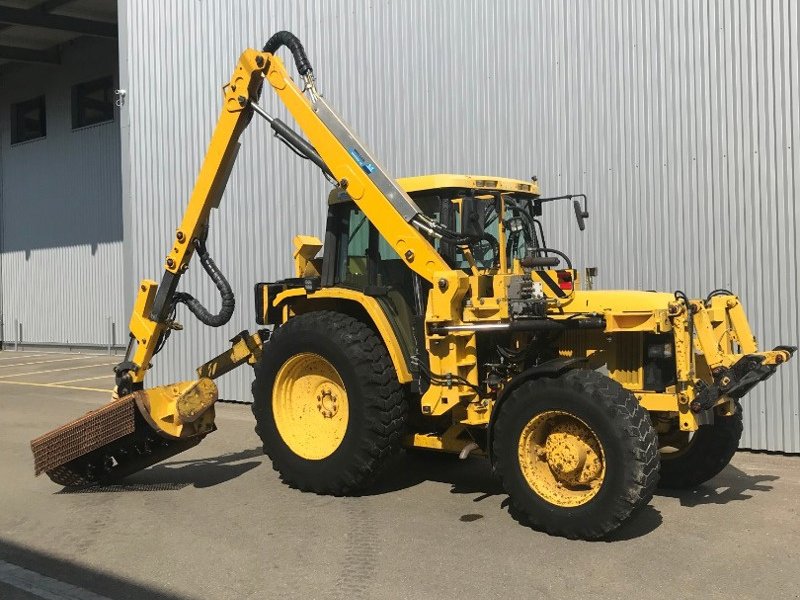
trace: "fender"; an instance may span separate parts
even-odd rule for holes
[[[492,448],[493,428],[505,399],[518,387],[526,381],[543,377],[556,377],[567,371],[580,367],[588,362],[588,358],[582,357],[571,358],[559,357],[547,361],[543,363],[525,370],[512,378],[504,388],[500,391],[490,416],[487,431],[487,442],[486,452],[489,457],[491,466],[494,466],[494,458]]]
[[[320,288],[314,292],[308,293],[302,288],[292,288],[276,295],[272,303],[275,308],[284,302],[292,311],[298,314],[315,310],[319,310],[326,304],[331,304],[327,308],[341,312],[344,306],[350,305],[358,307],[361,316],[365,317],[376,329],[387,349],[397,374],[398,380],[401,384],[413,382],[413,377],[409,369],[407,354],[401,343],[401,337],[395,329],[398,325],[388,318],[381,304],[374,298],[356,290],[338,287]]]

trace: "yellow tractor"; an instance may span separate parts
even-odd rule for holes
[[[106,484],[193,446],[214,430],[215,378],[245,363],[254,368],[253,411],[264,449],[287,484],[309,492],[338,495],[355,493],[371,483],[391,455],[403,447],[487,457],[522,521],[552,534],[589,539],[607,535],[649,501],[657,484],[688,488],[710,479],[725,467],[737,448],[742,429],[740,397],[790,359],[796,348],[785,346],[759,352],[738,297],[719,289],[698,300],[681,293],[593,290],[565,253],[546,243],[541,217],[547,203],[572,199],[580,230],[588,216],[585,196],[542,197],[536,179],[523,181],[491,176],[437,175],[396,180],[388,175],[317,90],[312,68],[298,38],[280,31],[261,50],[245,50],[224,90],[224,105],[197,183],[167,256],[161,281],[142,280],[130,322],[130,343],[124,360],[116,367],[116,400],[32,441],[36,473],[46,472],[54,482],[64,486]],[[331,183],[324,242],[309,235],[294,239],[294,278],[255,284],[256,333],[241,332],[226,351],[198,368],[195,379],[145,390],[143,383],[154,356],[175,329],[178,306],[183,305],[204,324],[219,327],[228,322],[235,306],[232,289],[205,249],[210,211],[218,206],[238,149],[238,139],[254,114],[265,118],[278,138],[318,167]],[[222,309],[216,315],[176,287],[195,253],[222,295]],[[303,137],[259,105],[263,91],[274,91],[308,137]],[[298,86],[275,53],[282,46],[289,48],[301,78]]]

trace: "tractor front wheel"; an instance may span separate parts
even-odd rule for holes
[[[632,394],[604,375],[589,370],[573,370],[559,377],[530,380],[513,390],[501,406],[493,434],[493,447],[495,469],[520,520],[547,533],[571,538],[596,539],[608,534],[650,500],[656,485],[659,467],[657,437],[646,411],[642,409]]]

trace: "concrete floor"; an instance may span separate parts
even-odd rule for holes
[[[659,493],[648,507],[607,542],[582,542],[550,537],[517,524],[507,512],[506,498],[481,459],[462,461],[446,456],[401,456],[373,491],[360,498],[333,498],[300,493],[283,485],[261,452],[248,406],[218,405],[218,431],[194,449],[132,477],[123,486],[68,493],[44,477],[34,478],[28,441],[34,437],[106,402],[114,357],[0,352],[0,575],[21,566],[30,586],[0,582],[0,598],[28,598],[69,596],[76,598],[450,598],[532,597],[553,598],[798,598],[800,458],[740,453],[718,478],[692,493]]]

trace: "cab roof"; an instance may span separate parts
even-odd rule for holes
[[[462,175],[454,174],[435,174],[402,178],[396,180],[400,187],[407,193],[432,192],[440,190],[465,190],[469,189],[490,192],[508,192],[536,198],[540,195],[538,184],[535,180],[527,181],[491,176]],[[328,198],[329,204],[336,204],[350,200],[349,196],[338,188],[332,188]]]
[[[537,180],[525,181],[494,176],[446,174],[436,174],[412,177],[401,178],[396,181],[407,193],[430,191],[445,189],[469,189],[489,191],[510,192],[531,196],[537,196],[540,194]]]

